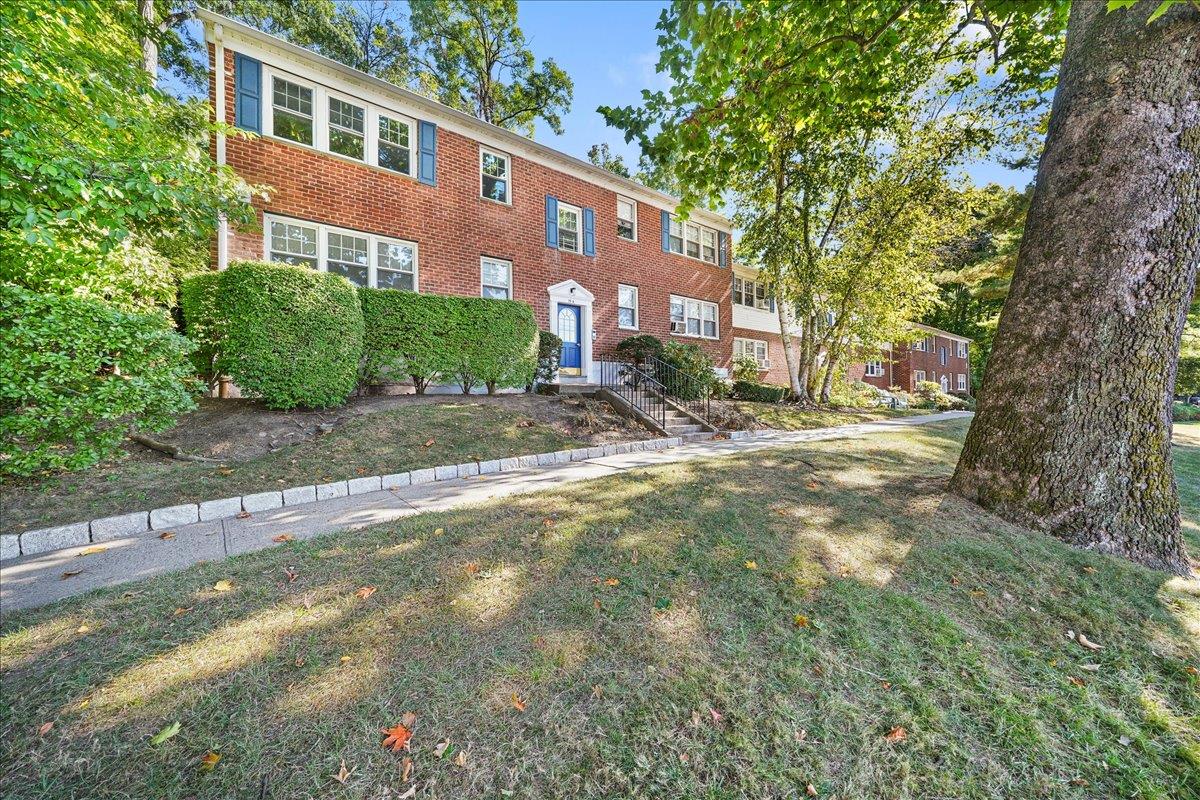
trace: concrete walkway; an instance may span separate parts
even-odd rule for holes
[[[623,454],[552,466],[545,466],[356,495],[257,513],[245,519],[227,519],[182,526],[171,531],[176,535],[164,541],[157,532],[17,558],[0,567],[0,608],[6,611],[40,606],[88,591],[185,568],[201,561],[212,561],[273,546],[275,537],[289,533],[296,541],[335,531],[359,529],[426,512],[442,511],[508,496],[537,492],[634,469],[701,458],[737,454],[805,442],[856,437],[971,416],[969,412],[943,413],[795,432],[771,431],[747,439],[692,442],[667,450]],[[63,572],[81,571],[64,580]]]

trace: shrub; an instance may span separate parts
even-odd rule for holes
[[[770,403],[780,403],[790,395],[790,387],[778,385],[744,381],[735,381],[732,390],[733,398],[741,400]]]
[[[877,388],[861,380],[847,381],[843,375],[834,378],[830,394],[830,405],[852,408],[866,408],[880,405],[880,395]]]
[[[172,425],[175,415],[195,408],[192,393],[200,388],[193,379],[188,357],[193,345],[173,331],[166,315],[122,312],[100,301],[68,296],[38,294],[5,283],[0,288],[0,377],[0,475],[27,476],[44,470],[81,469],[112,454],[125,436],[126,426],[156,432]]]
[[[646,334],[642,334],[628,337],[621,341],[614,349],[615,355],[641,365],[648,357],[663,358],[664,346],[662,342],[653,336]]]
[[[732,375],[735,381],[752,382],[757,382],[759,377],[760,371],[756,358],[743,354],[734,358],[732,364]]]
[[[922,381],[917,384],[916,390],[917,402],[912,405],[917,408],[934,408],[942,411],[967,409],[969,405],[967,401],[961,398],[950,395],[942,391],[941,387],[938,383],[931,381]]]
[[[213,302],[199,302],[208,276],[195,276],[184,281],[184,316],[188,328],[224,331],[220,339],[205,342],[217,352],[213,364],[220,373],[228,375],[247,395],[261,397],[268,407],[279,409],[328,407],[342,404],[357,384],[363,343],[363,318],[355,287],[340,276],[300,267],[260,262],[235,262],[210,285],[215,289]]]
[[[412,376],[419,393],[423,393],[429,383],[441,379],[457,381],[465,394],[482,383],[493,394],[497,388],[526,387],[533,379],[538,357],[537,342],[538,331],[530,307],[523,302],[477,298],[430,295],[379,289],[359,289],[366,329],[363,374],[367,381],[378,381],[392,371]]]
[[[669,393],[684,400],[692,400],[701,398],[711,393],[713,384],[717,379],[711,359],[698,344],[670,341],[663,348],[661,360],[678,372],[666,369],[654,375],[666,388]]]
[[[196,347],[191,357],[197,373],[201,376],[211,389],[219,376],[216,365],[219,344],[223,333],[223,327],[218,323],[217,296],[221,273],[211,271],[192,276],[182,282],[179,295],[184,321],[183,329],[186,336]]]
[[[535,371],[533,384],[527,385],[527,391],[532,390],[534,384],[541,385],[550,384],[558,370],[561,356],[562,339],[553,333],[544,330],[539,332],[537,364]]]
[[[1185,422],[1200,421],[1200,406],[1194,406],[1179,402],[1174,402],[1172,408],[1173,421],[1178,422]]]

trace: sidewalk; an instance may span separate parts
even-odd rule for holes
[[[25,556],[6,562],[0,570],[0,606],[4,611],[35,607],[96,589],[182,569],[202,561],[210,561],[274,546],[274,538],[286,533],[298,541],[333,531],[359,529],[426,512],[442,511],[508,496],[537,492],[634,469],[701,458],[743,453],[804,442],[855,437],[970,416],[968,411],[935,414],[795,432],[773,431],[747,439],[702,441],[653,452],[637,452],[551,466],[544,466],[368,493],[257,513],[248,518],[196,523],[172,529],[173,537],[164,540],[155,532],[84,546]],[[63,580],[63,572],[81,570],[79,574]],[[76,557],[87,549],[93,550],[83,560]]]

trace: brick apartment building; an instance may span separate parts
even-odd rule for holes
[[[685,222],[675,218],[673,198],[222,16],[201,10],[210,60],[210,100],[217,118],[258,135],[252,138],[218,135],[212,144],[215,160],[231,165],[247,182],[271,186],[267,200],[254,200],[261,230],[220,229],[214,251],[218,269],[237,259],[275,260],[336,272],[361,285],[447,294],[508,298],[529,302],[540,325],[564,337],[563,373],[584,381],[595,376],[594,358],[637,332],[701,344],[720,368],[729,365],[733,344],[730,224],[724,217],[698,209]]]
[[[970,339],[928,326],[917,324],[914,328],[927,335],[912,344],[888,346],[878,358],[851,365],[847,373],[850,380],[861,380],[871,385],[885,389],[895,386],[912,393],[920,381],[931,381],[939,384],[946,393],[969,397],[971,394],[969,360]]]

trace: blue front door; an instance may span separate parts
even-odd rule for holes
[[[560,361],[560,370],[566,374],[577,375],[581,373],[581,315],[580,306],[559,304],[557,315],[557,332],[563,343]]]

